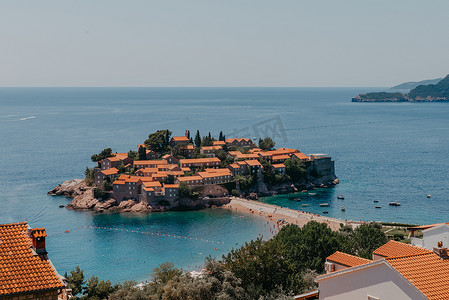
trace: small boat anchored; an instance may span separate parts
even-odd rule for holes
[[[304,207],[308,207],[310,205],[308,204],[303,204],[300,206]]]
[[[343,206],[341,206],[340,209],[343,213],[345,211],[345,207]]]
[[[428,193],[427,198],[431,198],[431,195],[429,194]]]
[[[378,200],[374,200],[374,203],[378,203],[379,201]]]
[[[400,206],[402,205],[398,202],[390,202],[389,205],[392,206]]]
[[[329,205],[329,203],[320,203],[319,206],[324,207],[328,207]]]
[[[376,209],[381,209],[383,207],[379,206],[375,206]]]
[[[338,194],[337,199],[341,199],[341,200],[345,199],[343,195],[339,195]]]

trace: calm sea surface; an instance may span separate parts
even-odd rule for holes
[[[376,90],[372,88],[0,88],[0,154],[2,158],[0,178],[0,223],[27,221],[34,227],[46,227],[48,235],[47,246],[51,259],[61,274],[79,265],[90,275],[95,274],[115,282],[129,279],[146,280],[153,268],[163,262],[170,261],[187,270],[200,269],[206,255],[218,256],[260,235],[269,236],[270,230],[265,220],[218,209],[189,212],[172,212],[147,215],[115,214],[100,214],[70,211],[57,206],[68,203],[70,199],[46,196],[46,192],[65,180],[82,177],[86,166],[92,166],[90,155],[111,146],[114,151],[123,152],[133,149],[155,130],[168,128],[180,136],[187,129],[217,136],[220,130],[231,136],[274,136],[278,146],[297,148],[306,153],[327,153],[335,160],[336,171],[341,183],[334,188],[319,189],[298,195],[302,202],[291,201],[287,195],[261,199],[266,202],[321,214],[319,203],[329,202],[328,216],[342,219],[391,221],[413,223],[432,223],[449,221],[449,103],[410,104],[406,103],[351,103],[350,98],[358,93]],[[401,207],[388,207],[390,201],[400,201]],[[344,195],[345,200],[337,200],[336,195]],[[346,206],[343,213],[339,206]]]

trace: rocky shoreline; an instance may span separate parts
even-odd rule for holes
[[[90,210],[98,212],[108,212],[119,213],[123,212],[140,213],[145,213],[167,211],[196,210],[205,208],[222,206],[230,202],[230,197],[221,197],[213,198],[205,197],[195,200],[187,198],[182,198],[178,200],[176,206],[151,206],[144,202],[139,202],[132,200],[117,201],[113,198],[105,199],[99,199],[94,197],[94,187],[88,186],[83,179],[73,179],[61,183],[46,194],[53,196],[62,196],[73,199],[65,208],[75,210]],[[284,184],[271,187],[269,191],[264,184],[259,186],[256,193],[252,193],[248,195],[247,199],[256,199],[260,196],[270,196],[278,194],[286,194],[321,187],[329,187],[338,184],[338,178],[331,180],[323,178],[322,180],[314,178],[303,182],[298,185],[288,184]],[[219,186],[208,186],[205,192],[208,194],[213,193],[215,189],[223,189]]]
[[[83,179],[75,179],[73,180],[65,181],[47,193],[48,195],[55,196],[62,196],[74,199],[66,207],[67,209],[76,210],[90,210],[98,212],[106,212],[119,213],[124,212],[141,213],[145,213],[167,211],[192,210],[196,210],[209,207],[220,206],[229,203],[230,199],[228,197],[212,198],[194,200],[186,198],[179,199],[176,206],[161,206],[153,207],[144,202],[139,202],[132,200],[127,200],[119,202],[112,198],[108,199],[98,199],[94,197],[94,187],[87,186]]]

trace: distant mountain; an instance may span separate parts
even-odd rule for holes
[[[388,90],[392,90],[396,91],[401,90],[401,91],[406,90],[410,90],[415,88],[420,85],[425,85],[436,84],[442,80],[444,78],[436,78],[438,79],[422,80],[424,81],[414,82],[406,82],[392,87]]]
[[[352,98],[352,102],[438,102],[449,101],[449,75],[435,84],[419,85],[411,90],[407,93],[394,92],[396,93],[382,92],[376,92],[364,94],[361,94],[356,97]]]

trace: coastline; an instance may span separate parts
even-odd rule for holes
[[[298,211],[292,209],[269,204],[257,201],[234,197],[230,197],[230,203],[222,206],[222,208],[227,209],[241,213],[247,213],[264,217],[276,225],[278,230],[283,226],[287,224],[295,224],[302,227],[310,221],[315,221],[325,223],[333,230],[340,230],[340,224],[356,227],[364,222],[348,221],[344,221],[311,213]]]

